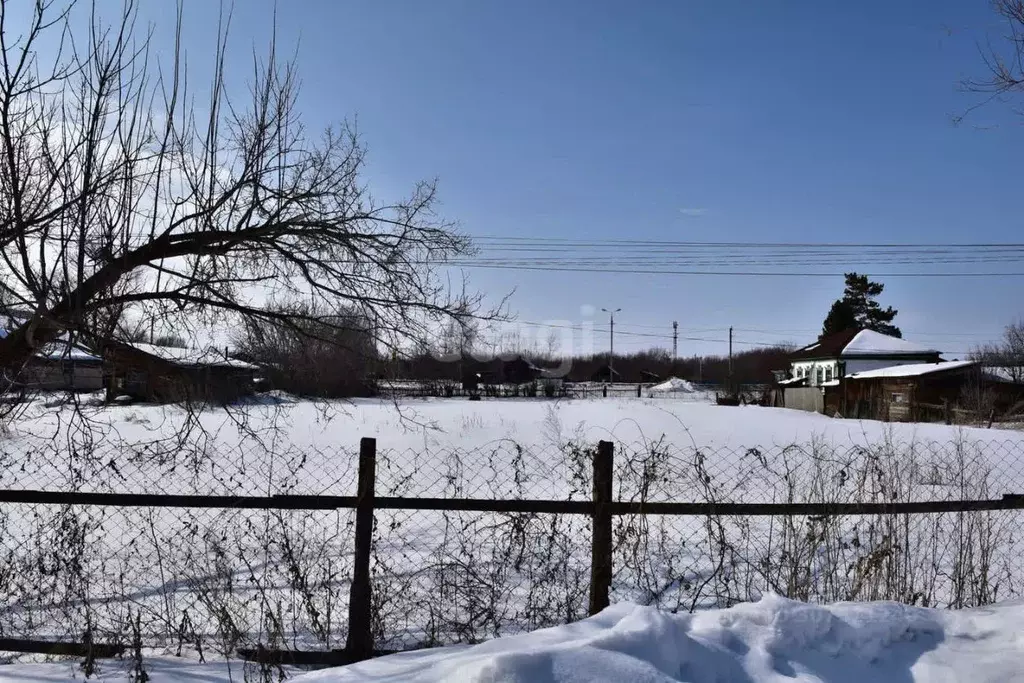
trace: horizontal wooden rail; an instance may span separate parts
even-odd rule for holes
[[[1024,495],[1008,494],[999,499],[861,503],[717,503],[618,501],[609,503],[612,515],[635,514],[697,516],[719,515],[740,516],[812,516],[945,513],[1024,509]],[[247,496],[216,496],[43,491],[35,490],[0,490],[0,503],[133,507],[314,510],[355,509],[359,498],[353,496],[284,495],[263,497]],[[503,500],[460,498],[414,497],[384,497],[374,498],[374,509],[455,511],[513,513],[594,515],[594,501],[572,501],[517,499]]]
[[[301,666],[326,666],[330,667],[341,666],[365,660],[366,656],[361,654],[355,654],[346,649],[324,650],[290,650],[268,649],[261,646],[256,648],[239,648],[236,653],[243,659],[259,663]],[[374,650],[371,656],[376,657],[397,653],[393,650]]]
[[[9,652],[34,653],[58,656],[70,656],[106,658],[116,657],[122,655],[126,646],[110,644],[77,642],[61,642],[27,639],[0,638],[0,651]]]

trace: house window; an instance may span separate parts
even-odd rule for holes
[[[824,370],[821,366],[817,367],[816,380],[816,384],[821,385],[823,382]]]
[[[896,404],[902,404],[906,402],[906,394],[902,392],[892,392],[891,397],[891,403]]]
[[[830,365],[825,368],[825,378],[826,382],[832,381],[833,377],[833,369]]]

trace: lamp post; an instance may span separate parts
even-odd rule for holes
[[[613,368],[614,348],[614,314],[622,310],[621,307],[613,310],[602,308],[601,311],[609,313],[610,317],[610,341],[609,364],[609,383],[612,383],[614,378]]]

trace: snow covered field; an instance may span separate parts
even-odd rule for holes
[[[616,494],[620,499],[712,502],[873,501],[990,498],[1024,491],[1024,432],[849,421],[781,409],[712,406],[683,391],[684,399],[486,400],[437,399],[323,404],[271,396],[242,410],[211,409],[193,415],[179,407],[82,405],[88,423],[73,419],[71,408],[36,403],[0,437],[0,488],[254,495],[284,493],[353,495],[359,438],[378,439],[378,493],[384,495],[500,498],[585,499],[591,494],[589,450],[598,439],[612,440],[616,449]],[[102,636],[122,635],[128,619],[139,619],[148,643],[162,647],[182,642],[220,651],[268,638],[288,647],[338,647],[344,640],[352,544],[352,512],[87,508],[0,505],[0,562],[3,633],[21,636],[79,638],[88,623]],[[883,598],[930,605],[976,605],[1021,595],[1024,577],[1018,533],[1024,514],[1008,512],[832,518],[624,517],[616,518],[613,599],[678,610],[726,606],[772,591],[812,601]],[[585,616],[589,570],[589,519],[564,515],[422,513],[378,510],[373,576],[378,644],[393,647],[471,642],[562,623]]]
[[[911,607],[892,603],[808,605],[769,595],[758,602],[692,614],[669,614],[651,608],[622,603],[581,622],[468,646],[457,646],[395,655],[337,669],[325,669],[289,678],[297,683],[619,683],[686,683],[773,683],[786,680],[807,683],[1012,683],[1024,680],[1024,605],[1014,603],[955,612]],[[144,662],[150,683],[224,683],[257,678],[239,662],[201,663],[160,656]],[[63,683],[81,680],[82,673],[74,662],[0,666],[0,682]],[[131,680],[126,662],[100,661],[97,680],[112,683]]]
[[[1024,432],[951,427],[935,424],[889,424],[871,421],[839,420],[800,411],[754,407],[723,407],[683,399],[489,400],[440,399],[319,403],[294,401],[285,397],[231,411],[211,410],[192,415],[177,406],[83,406],[89,429],[71,418],[71,408],[53,409],[37,404],[4,435],[1,457],[17,466],[0,473],[0,485],[12,487],[68,487],[128,491],[256,493],[278,492],[287,486],[292,493],[351,493],[355,483],[355,457],[360,437],[376,437],[379,449],[401,460],[393,465],[408,472],[450,452],[480,452],[513,444],[543,464],[545,454],[561,451],[570,442],[593,444],[602,438],[629,450],[661,444],[678,453],[702,450],[712,461],[709,466],[741,476],[741,469],[727,470],[752,448],[764,454],[795,448],[826,450],[836,453],[885,447],[918,452],[948,450],[952,444],[984,445],[984,457],[1013,476],[1023,476],[1015,462],[1024,440]],[[538,482],[537,497],[565,489],[565,481]],[[78,461],[53,455],[70,443],[82,454]],[[304,459],[300,473],[290,471],[298,454]],[[117,454],[116,468],[97,455]],[[179,439],[184,424],[194,438]],[[97,476],[86,476],[93,467]]]

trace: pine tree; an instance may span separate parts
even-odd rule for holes
[[[823,324],[822,336],[853,328],[869,329],[889,336],[902,337],[902,332],[892,322],[898,312],[891,307],[883,309],[875,299],[884,291],[884,284],[870,281],[867,276],[854,273],[846,273],[844,297],[834,302]]]

